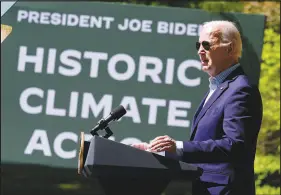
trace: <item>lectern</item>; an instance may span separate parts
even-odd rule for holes
[[[85,177],[90,179],[93,178],[97,179],[103,189],[105,195],[160,195],[171,181],[179,180],[181,181],[192,182],[192,180],[196,179],[202,174],[202,170],[195,166],[150,152],[140,150],[136,148],[97,136],[93,136],[90,141],[85,141],[83,133],[81,135],[80,150],[78,168],[78,172]]]

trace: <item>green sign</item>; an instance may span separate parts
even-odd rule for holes
[[[198,10],[174,8],[123,5],[119,4],[90,2],[82,2],[52,3],[36,3],[18,2],[2,19],[3,23],[13,26],[13,34],[2,44],[1,75],[1,162],[12,163],[22,163],[50,165],[56,167],[77,167],[78,143],[80,132],[83,131],[87,134],[86,139],[91,139],[90,129],[96,125],[97,121],[109,114],[111,110],[122,104],[127,110],[127,114],[119,121],[111,123],[110,127],[115,134],[110,139],[127,144],[143,141],[147,142],[157,136],[167,134],[178,140],[188,140],[193,115],[203,96],[208,91],[208,76],[202,70],[195,46],[202,24],[207,21],[218,19],[235,21],[241,31],[244,44],[243,51],[242,65],[249,74],[252,82],[257,84],[259,79],[260,59],[263,40],[264,16],[256,15],[230,14],[213,14]]]

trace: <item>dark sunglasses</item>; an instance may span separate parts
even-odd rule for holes
[[[209,51],[211,47],[211,43],[207,41],[202,41],[202,43],[198,42],[196,42],[196,47],[197,51],[199,50],[201,43],[203,47],[203,48],[208,51]]]

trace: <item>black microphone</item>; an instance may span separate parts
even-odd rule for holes
[[[106,128],[110,122],[115,121],[119,119],[124,115],[126,114],[126,112],[125,108],[121,105],[117,107],[111,111],[109,115],[105,118],[101,119],[97,124],[90,132],[92,135],[96,135],[96,131],[101,130]]]

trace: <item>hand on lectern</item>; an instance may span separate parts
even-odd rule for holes
[[[161,152],[165,151],[173,153],[176,153],[176,141],[170,137],[166,135],[164,136],[159,136],[155,138],[155,139],[150,142],[149,149],[152,152]]]
[[[143,150],[148,150],[149,148],[149,144],[145,142],[141,142],[143,143],[137,143],[130,145],[133,147]]]

